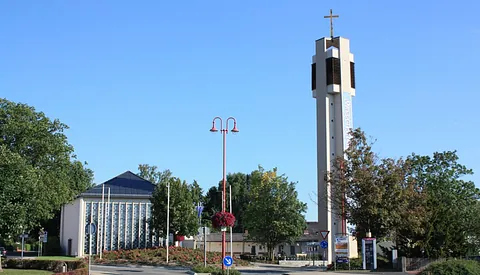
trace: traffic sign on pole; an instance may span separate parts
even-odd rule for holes
[[[328,248],[328,242],[324,240],[320,242],[320,244],[321,248],[325,249]]]
[[[233,258],[230,256],[225,256],[223,259],[223,264],[227,267],[229,267],[233,265]]]
[[[329,233],[329,231],[325,230],[324,230],[320,231],[320,232],[323,239],[324,241],[326,239]]]
[[[86,230],[86,234],[92,234],[92,235],[96,233],[96,225],[93,223],[89,223],[88,225],[87,223]]]

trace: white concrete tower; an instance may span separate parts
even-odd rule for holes
[[[348,39],[341,37],[333,37],[333,30],[332,37],[316,40],[316,51],[312,61],[312,96],[316,99],[317,133],[317,143],[318,213],[319,230],[326,230],[330,232],[327,239],[329,245],[327,255],[328,262],[332,263],[335,249],[335,237],[340,236],[347,233],[347,221],[340,216],[331,211],[335,211],[331,201],[327,199],[331,189],[326,182],[326,172],[333,170],[332,163],[337,156],[342,156],[348,145],[349,137],[349,131],[353,128],[352,105],[352,98],[355,94],[354,56],[350,51],[350,43]],[[352,242],[349,246],[353,249]],[[328,18],[332,19],[331,13]]]

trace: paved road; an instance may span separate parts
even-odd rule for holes
[[[119,266],[115,267],[111,266],[104,266],[92,265],[92,275],[124,275],[145,274],[149,275],[154,274],[162,275],[171,274],[187,274],[188,270],[184,268],[162,267],[123,267]],[[357,275],[361,274],[365,275],[365,272],[357,272],[359,273],[351,272],[320,272],[319,269],[313,268],[300,268],[272,266],[264,267],[250,267],[249,268],[239,267],[238,270],[247,275],[268,275],[266,274],[277,275],[289,274],[296,275],[330,274]],[[384,273],[387,274],[403,274],[401,273]],[[370,274],[383,274],[381,273],[367,273]]]
[[[165,274],[185,274],[189,269],[179,268],[153,267],[133,267],[111,266],[104,266],[92,265],[91,269],[92,271],[92,275],[122,275],[126,274],[130,275],[139,274],[160,274],[158,275]]]

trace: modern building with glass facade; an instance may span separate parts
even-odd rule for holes
[[[151,204],[150,199],[154,189],[154,184],[137,176],[133,172],[128,171],[83,193],[70,204],[66,205],[62,208],[60,232],[60,240],[62,249],[65,255],[80,256],[91,254],[98,254],[100,251],[151,247],[160,245],[162,239],[157,238],[154,233],[150,230],[148,221],[151,213]],[[89,234],[89,223],[94,224],[93,234]]]

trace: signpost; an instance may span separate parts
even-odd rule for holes
[[[90,275],[91,273],[91,264],[92,246],[92,234],[93,236],[96,232],[96,225],[93,223],[88,223],[86,227],[86,234],[90,235],[89,236],[89,263],[88,274]]]
[[[24,244],[25,238],[28,238],[28,234],[23,233],[23,234],[20,235],[21,241],[22,239],[21,248],[21,258],[23,261],[24,253]]]
[[[326,254],[326,250],[328,247],[328,242],[326,240],[328,236],[330,231],[326,230],[321,230],[320,233],[323,239],[323,240],[320,244],[320,245],[323,250],[323,266],[325,266]]]
[[[223,259],[223,263],[227,268],[227,274],[229,274],[229,270],[230,268],[233,264],[233,258],[230,256],[225,256]]]
[[[349,256],[349,246],[348,248],[349,240],[349,236],[347,235],[343,235],[335,237],[335,269],[337,263],[348,263],[349,265],[349,270],[350,268],[350,264],[348,256]]]
[[[47,243],[48,237],[48,233],[47,231],[43,231],[43,229],[42,228],[39,232],[39,238],[38,251],[38,256],[42,256],[43,254],[43,243]]]

